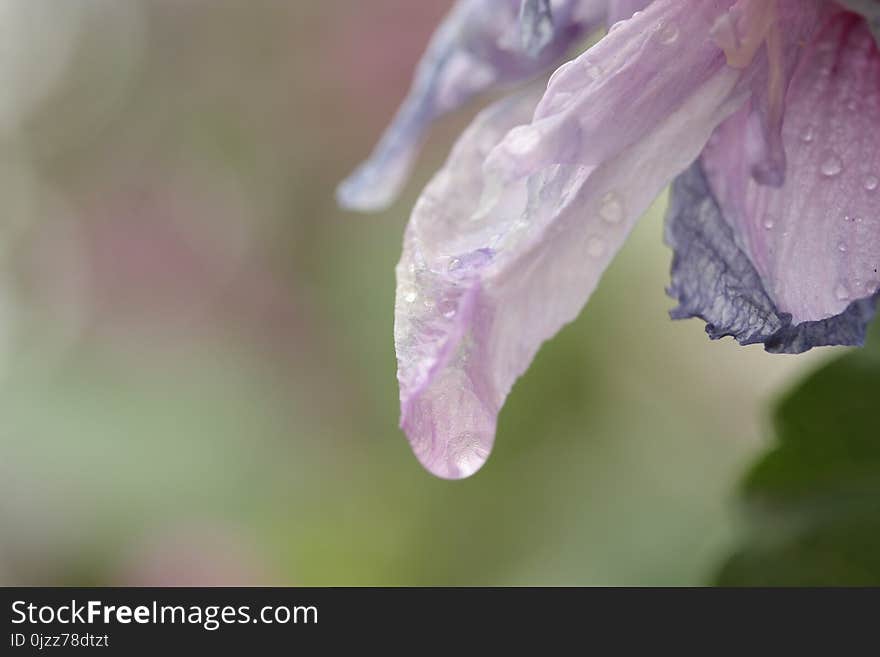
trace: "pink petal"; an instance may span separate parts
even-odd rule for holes
[[[777,189],[758,185],[749,175],[751,128],[747,107],[727,120],[702,158],[708,177],[725,216],[739,236],[742,246],[761,276],[765,287],[780,311],[790,313],[794,323],[821,320],[843,312],[854,299],[868,297],[880,286],[880,188],[880,53],[864,21],[853,14],[838,13],[805,49],[787,94],[782,136],[789,167],[784,185]]]

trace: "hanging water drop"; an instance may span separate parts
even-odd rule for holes
[[[491,442],[485,440],[477,433],[465,431],[452,438],[447,445],[448,466],[451,471],[447,474],[457,477],[468,477],[478,470],[487,460],[491,449]]]

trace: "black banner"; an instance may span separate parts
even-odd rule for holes
[[[184,652],[216,649],[240,651],[312,647],[325,653],[331,648],[398,645],[414,647],[413,639],[466,648],[474,638],[499,646],[527,639],[548,641],[577,640],[583,648],[594,642],[612,640],[616,647],[714,628],[725,641],[767,629],[777,633],[788,625],[808,634],[819,627],[829,627],[834,616],[844,617],[849,628],[872,628],[880,590],[735,589],[414,589],[230,588],[191,589],[181,588],[1,588],[5,633],[0,654],[21,655],[61,650],[102,654],[130,654],[143,651]]]

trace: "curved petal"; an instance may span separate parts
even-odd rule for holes
[[[713,192],[743,251],[747,254],[779,312],[791,315],[793,324],[822,320],[843,313],[853,300],[870,297],[880,286],[880,130],[880,53],[864,22],[854,14],[838,13],[807,47],[790,86],[782,135],[788,159],[788,174],[784,185],[777,189],[759,185],[749,176],[749,119],[746,111],[740,111],[721,126],[702,159]]]
[[[702,3],[696,7],[673,0],[656,0],[643,14],[624,23],[552,80],[530,123],[507,129],[527,119],[528,100],[507,101],[483,114],[457,145],[446,165],[429,184],[412,214],[399,266],[395,330],[402,412],[401,423],[418,458],[429,471],[441,477],[456,478],[470,475],[484,463],[493,445],[497,414],[513,382],[527,368],[541,344],[577,315],[638,217],[667,183],[697,157],[714,128],[744,101],[739,71],[726,66],[722,52],[708,37],[711,24],[725,3]],[[571,70],[589,71],[591,66],[602,67],[602,75],[581,81]]]
[[[607,0],[552,0],[553,30],[537,52],[522,50],[520,23],[520,0],[458,0],[433,37],[416,71],[412,87],[392,122],[366,162],[360,165],[337,189],[337,199],[344,207],[364,211],[376,211],[387,207],[397,196],[407,177],[427,128],[436,118],[463,105],[476,95],[498,85],[526,79],[546,70],[585,32],[599,27],[604,21]]]

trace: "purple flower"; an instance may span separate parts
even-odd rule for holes
[[[374,156],[340,195],[352,205],[375,206],[394,197],[426,122],[492,81],[518,79],[543,67],[600,17],[621,18],[595,46],[556,70],[542,94],[528,91],[506,98],[483,112],[462,136],[415,206],[406,233],[398,277],[395,331],[403,427],[419,460],[431,473],[448,478],[468,477],[484,463],[493,445],[497,415],[513,382],[525,371],[541,344],[578,314],[641,213],[672,182],[665,238],[674,251],[670,294],[680,302],[672,317],[702,317],[712,338],[730,335],[743,344],[763,343],[768,351],[797,353],[823,344],[860,344],[878,301],[880,254],[880,55],[877,42],[880,2],[866,0],[655,0],[651,2],[522,2],[460,1],[432,44],[413,93]],[[449,76],[429,77],[440,51],[458,55],[466,42],[469,62],[492,69],[479,85],[464,71],[453,76],[468,93],[447,93]],[[496,58],[521,13],[517,67]],[[488,39],[482,46],[452,33]],[[370,179],[368,200],[361,184]]]

